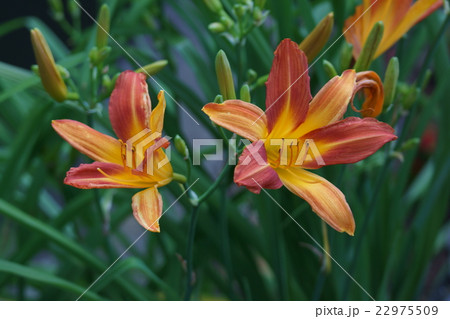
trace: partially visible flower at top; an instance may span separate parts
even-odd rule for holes
[[[354,117],[342,119],[357,87],[357,73],[353,70],[347,70],[340,77],[335,75],[312,99],[310,91],[307,58],[294,42],[285,38],[277,48],[267,86],[265,114],[258,106],[238,100],[228,100],[221,104],[211,103],[204,106],[203,110],[213,122],[253,142],[246,147],[240,157],[234,173],[234,180],[237,185],[245,186],[254,193],[260,193],[261,188],[278,189],[284,185],[292,192],[306,200],[321,218],[337,231],[354,235],[355,225],[352,213],[342,192],[325,179],[304,169],[316,169],[325,165],[354,163],[371,155],[386,143],[396,139],[393,128],[372,118],[361,119]],[[302,146],[309,141],[314,142],[315,152],[322,158],[322,162],[307,155]]]
[[[44,37],[38,28],[31,30],[31,40],[34,53],[39,69],[39,74],[43,85],[48,94],[54,99],[59,102],[64,101],[67,97],[67,88],[56,65],[51,51]]]
[[[159,104],[152,110],[145,74],[125,71],[118,77],[115,88],[110,97],[109,114],[112,126],[119,140],[99,132],[82,123],[71,120],[53,120],[52,125],[56,132],[75,148],[95,161],[90,164],[82,164],[78,167],[68,170],[64,183],[81,189],[100,188],[147,188],[133,196],[132,201],[133,214],[137,221],[146,229],[155,232],[160,232],[158,221],[162,213],[162,198],[157,189],[171,182],[174,174],[170,163],[161,147],[167,146],[168,142],[161,137],[166,103],[163,90],[158,95]],[[135,147],[127,141],[142,142],[140,147]],[[152,140],[145,140],[148,136],[142,132],[154,134]],[[150,174],[147,165],[152,165]]]
[[[346,20],[344,26],[344,35],[347,41],[353,45],[353,57],[357,59],[373,27],[378,21],[382,21],[384,25],[384,34],[376,52],[374,58],[382,54],[393,45],[416,24],[429,15],[443,4],[443,0],[418,0],[414,2],[411,0],[363,0],[363,4],[356,7],[355,14]]]

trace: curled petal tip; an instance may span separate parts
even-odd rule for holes
[[[384,103],[384,90],[382,82],[378,74],[372,71],[366,71],[362,72],[358,72],[356,75],[356,84],[353,92],[353,96],[351,100],[351,104],[354,111],[360,112],[363,117],[376,117],[382,112]],[[365,100],[360,110],[356,109],[353,103],[354,98],[357,92],[359,92],[361,89],[365,97]]]

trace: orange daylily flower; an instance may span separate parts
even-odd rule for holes
[[[68,171],[64,183],[81,189],[100,188],[146,188],[132,197],[132,206],[134,217],[146,229],[155,232],[160,232],[158,221],[162,213],[162,198],[157,189],[169,183],[173,177],[172,167],[161,147],[167,146],[167,141],[161,137],[166,103],[163,90],[158,95],[159,104],[152,111],[145,74],[125,71],[118,77],[115,87],[110,97],[109,112],[112,127],[119,139],[101,133],[80,122],[69,120],[53,120],[52,125],[56,132],[75,148],[95,161],[90,164],[83,164]],[[125,143],[131,140],[137,144]]]
[[[355,225],[352,213],[342,192],[325,179],[304,169],[316,169],[325,165],[352,163],[362,160],[375,152],[386,143],[397,138],[390,126],[375,119],[350,117],[342,120],[344,114],[357,86],[357,77],[354,70],[348,70],[332,79],[312,98],[310,91],[307,58],[293,41],[287,39],[282,41],[276,51],[270,75],[267,82],[266,109],[265,114],[258,106],[238,100],[228,100],[221,104],[211,103],[204,106],[203,110],[213,122],[253,142],[246,147],[240,157],[234,173],[234,180],[236,184],[247,187],[252,192],[259,193],[261,188],[276,189],[285,186],[292,192],[306,200],[321,218],[337,231],[354,235]],[[319,154],[322,160],[314,160],[302,147],[304,141],[314,141],[315,154]],[[305,160],[298,161],[299,157]]]
[[[363,0],[362,5],[357,6],[355,14],[347,19],[344,26],[344,35],[347,41],[353,45],[353,57],[357,59],[375,23],[381,20],[384,24],[384,34],[374,57],[375,58],[382,54],[398,41],[398,40],[416,24],[429,15],[443,4],[443,0],[418,0],[414,2],[411,0]]]

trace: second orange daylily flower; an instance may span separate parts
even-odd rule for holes
[[[162,213],[162,198],[157,189],[171,182],[174,174],[170,163],[161,147],[167,145],[167,141],[161,137],[166,103],[163,90],[158,95],[159,103],[152,111],[145,75],[127,70],[120,75],[110,98],[109,109],[109,114],[112,126],[119,139],[103,134],[84,124],[73,120],[54,120],[52,125],[56,132],[75,148],[95,161],[90,164],[82,164],[78,167],[68,170],[64,183],[81,189],[100,188],[146,188],[133,196],[132,201],[133,214],[138,222],[145,228],[151,231],[159,232],[159,226],[158,221]],[[135,143],[139,143],[140,147],[135,147]]]
[[[253,142],[242,152],[234,174],[234,181],[239,185],[245,186],[254,193],[259,193],[261,188],[276,189],[285,186],[292,192],[306,200],[317,214],[334,229],[353,235],[356,228],[352,213],[341,191],[325,179],[304,169],[316,169],[325,165],[352,163],[362,160],[375,152],[386,143],[396,139],[393,128],[372,118],[361,118],[352,117],[342,120],[347,107],[358,88],[357,75],[353,69],[331,79],[312,99],[310,91],[307,58],[294,42],[286,38],[277,48],[267,86],[265,114],[258,106],[238,100],[228,100],[221,104],[209,103],[202,110],[216,123]],[[314,143],[315,155],[320,155],[320,159],[309,156],[303,147],[309,141]]]
[[[381,20],[384,24],[384,34],[376,52],[374,58],[378,57],[393,45],[407,32],[416,24],[429,15],[443,4],[443,0],[418,0],[414,2],[411,0],[363,0],[363,4],[356,7],[355,14],[347,19],[344,26],[344,35],[347,41],[353,45],[353,57],[357,59],[374,25]]]

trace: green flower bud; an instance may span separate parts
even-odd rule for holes
[[[220,17],[220,23],[221,23],[225,26],[227,30],[232,28],[234,24],[234,21],[224,12],[223,12]]]
[[[247,82],[251,84],[252,83],[257,79],[257,72],[255,70],[251,69],[250,68],[247,72]]]
[[[349,69],[351,62],[353,58],[353,53],[352,55],[353,49],[353,45],[349,43],[346,42],[345,41],[341,51],[340,64],[340,69],[343,70]]]
[[[224,51],[220,50],[216,57],[215,65],[218,82],[220,91],[225,100],[236,99],[236,95],[235,91],[233,78],[230,65],[226,55]]]
[[[261,9],[259,7],[255,7],[253,11],[253,18],[255,21],[255,22],[259,24],[264,18],[264,14],[263,14]]]
[[[53,16],[55,20],[59,21],[63,19],[64,19],[64,10],[63,5],[61,0],[48,0],[48,3],[52,11]]]
[[[419,145],[421,140],[420,139],[420,138],[415,137],[417,138],[412,138],[404,142],[400,147],[398,151],[401,152],[407,151],[413,149]]]
[[[81,16],[80,15],[81,11],[79,6],[78,5],[75,1],[69,1],[67,4],[69,12],[72,18],[77,19]]]
[[[384,83],[383,84],[385,97],[383,110],[393,103],[395,96],[396,90],[399,74],[399,62],[397,57],[393,57],[389,62],[385,75]]]
[[[97,65],[101,63],[106,59],[109,54],[111,50],[111,47],[107,46],[104,47],[100,49],[94,46],[89,53],[89,57],[91,62],[93,65]]]
[[[219,22],[214,22],[210,24],[209,23],[208,28],[209,30],[214,33],[221,33],[225,31],[226,31],[226,26]]]
[[[330,79],[338,75],[336,70],[332,63],[329,61],[325,59],[323,61],[323,66],[325,70],[325,71]]]
[[[175,147],[179,154],[185,158],[185,159],[189,157],[189,151],[185,142],[178,134],[174,137],[174,143]]]
[[[247,11],[247,7],[243,5],[239,4],[235,4],[233,8],[234,12],[238,18],[239,19],[243,18],[245,15]]]
[[[219,94],[219,95],[216,96],[214,100],[214,103],[220,104],[224,102],[223,96]]]
[[[265,75],[260,77],[256,80],[255,87],[259,87],[265,85],[265,83],[266,83],[268,79],[268,75]]]
[[[102,84],[105,88],[109,89],[111,86],[111,79],[108,74],[104,74],[102,77]]]
[[[256,7],[258,7],[262,9],[264,9],[266,2],[266,0],[255,0],[254,2]]]
[[[368,70],[373,59],[374,58],[379,45],[383,37],[384,29],[384,25],[382,21],[378,21],[373,27],[366,41],[358,59],[355,64],[355,70],[358,72]]]
[[[37,64],[33,64],[31,67],[32,72],[36,75],[40,77],[39,68],[39,66]]]
[[[221,1],[219,0],[204,0],[204,2],[209,9],[213,12],[219,14],[222,10],[223,12],[223,7]]]
[[[141,68],[136,69],[136,71],[135,72],[147,74],[147,75],[152,76],[156,74],[162,70],[168,63],[168,61],[166,60],[159,60],[157,61],[152,63],[144,66]]]
[[[96,40],[96,44],[97,48],[101,49],[107,45],[108,39],[108,35],[110,28],[110,12],[109,8],[107,4],[103,4],[100,9],[100,10],[97,21],[98,21],[97,35]]]
[[[248,84],[244,84],[241,88],[240,93],[240,99],[245,102],[249,102],[250,104],[251,100],[250,89]]]

